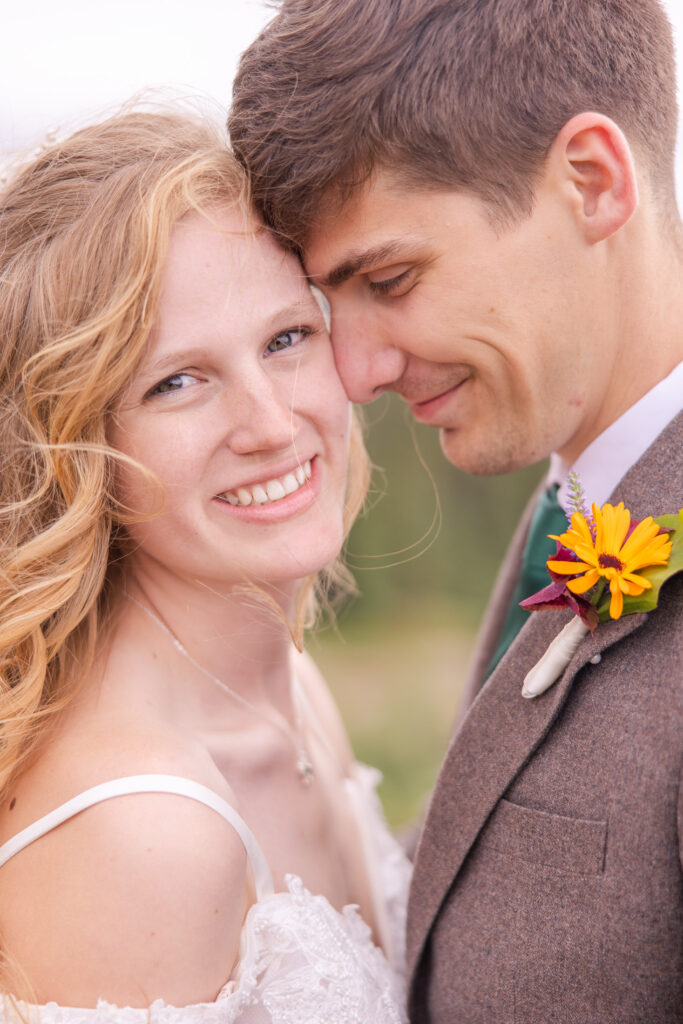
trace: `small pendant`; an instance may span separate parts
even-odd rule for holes
[[[296,767],[297,772],[302,782],[306,786],[310,786],[311,783],[314,777],[314,767],[307,755],[300,753],[297,758]]]

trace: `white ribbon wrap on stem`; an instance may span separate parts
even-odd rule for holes
[[[578,616],[571,620],[553,640],[546,651],[538,662],[527,674],[524,680],[522,691],[522,696],[526,698],[535,697],[543,693],[558,680],[571,660],[588,628]]]

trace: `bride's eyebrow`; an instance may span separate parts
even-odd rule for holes
[[[157,377],[173,370],[177,370],[179,366],[199,362],[207,358],[208,354],[206,347],[193,346],[185,349],[178,349],[156,359],[143,363],[141,370],[144,377]]]
[[[319,308],[314,298],[310,295],[310,302],[299,300],[268,313],[258,325],[259,330],[268,335],[273,332],[301,325],[305,321],[311,320],[312,315],[319,316]]]

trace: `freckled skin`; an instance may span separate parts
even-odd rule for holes
[[[284,252],[266,232],[249,235],[240,214],[226,206],[212,211],[212,221],[197,213],[189,214],[174,228],[162,283],[159,313],[151,343],[108,429],[111,445],[148,467],[162,483],[168,498],[162,514],[127,527],[136,547],[132,560],[138,572],[163,573],[171,583],[177,578],[200,580],[214,589],[243,584],[245,579],[279,583],[298,580],[335,559],[344,538],[343,514],[350,415],[349,404],[337,374],[322,315],[296,260]],[[294,470],[299,462],[315,458],[318,493],[308,508],[266,529],[234,514],[230,505],[216,501],[218,495]],[[119,490],[126,505],[144,513],[156,498],[143,475],[121,468]],[[281,338],[282,348],[271,346]]]

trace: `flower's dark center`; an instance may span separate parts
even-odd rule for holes
[[[623,563],[615,556],[607,554],[599,554],[598,561],[600,568],[604,569],[609,568],[613,568],[619,571],[623,571],[624,567]]]

